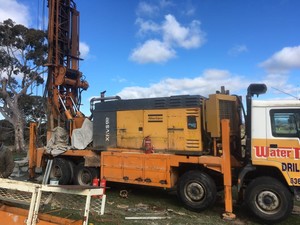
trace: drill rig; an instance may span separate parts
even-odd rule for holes
[[[76,9],[76,5],[73,0],[49,0],[48,3],[49,10],[48,41],[48,65],[47,92],[47,102],[48,128],[47,139],[51,137],[51,132],[55,127],[67,125],[70,135],[73,129],[81,127],[84,117],[80,110],[81,96],[81,92],[88,89],[89,85],[88,82],[83,79],[83,76],[79,69],[80,54],[79,49],[79,13]]]
[[[248,87],[247,100],[247,116],[243,108],[240,96],[231,95],[224,89],[207,97],[199,95],[191,95],[138,99],[121,99],[117,97],[101,97],[90,100],[93,117],[92,134],[93,144],[87,148],[69,149],[53,159],[54,168],[58,172],[53,174],[60,184],[70,184],[91,185],[93,178],[104,179],[108,181],[169,189],[176,188],[178,197],[186,208],[193,211],[201,211],[210,207],[215,203],[218,191],[224,190],[225,204],[224,218],[234,219],[233,208],[232,186],[236,184],[238,200],[246,203],[256,216],[269,223],[282,221],[291,213],[293,206],[293,198],[300,199],[299,159],[300,155],[300,112],[299,101],[254,101],[253,96],[266,93],[267,87],[263,84],[252,84]],[[67,125],[70,137],[74,129],[80,128],[85,118],[79,110],[81,91],[88,89],[88,83],[82,79],[82,74],[79,70],[79,33],[78,24],[79,14],[73,0],[49,0],[49,58],[48,63],[49,71],[47,83],[48,103],[48,140],[54,127]],[[36,149],[34,144],[31,144],[32,162],[30,169],[43,166],[43,158],[49,157],[43,148]],[[241,136],[244,131],[241,123],[245,120],[245,135]],[[31,137],[32,143],[35,137]]]

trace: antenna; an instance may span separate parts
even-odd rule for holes
[[[300,100],[300,98],[298,98],[298,97],[283,91],[277,88],[273,87],[270,87],[282,93],[290,96],[298,100]]]

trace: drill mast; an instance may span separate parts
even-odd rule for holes
[[[82,79],[82,74],[79,70],[79,54],[79,13],[76,9],[76,5],[73,0],[48,0],[49,15],[48,34],[48,76],[47,83],[48,105],[48,133],[57,126],[64,126],[67,121],[70,121],[70,135],[73,128],[81,125],[75,125],[74,121],[77,118],[83,118],[82,114],[79,110],[82,90],[86,90],[89,86],[87,82]]]

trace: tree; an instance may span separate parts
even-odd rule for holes
[[[45,72],[45,68],[43,66],[46,62],[47,51],[46,34],[44,31],[32,29],[19,24],[16,25],[10,18],[0,23],[0,111],[4,118],[10,122],[13,125],[15,133],[15,147],[17,151],[25,150],[24,134],[25,116],[20,100],[22,96],[26,96],[29,87],[35,85],[41,85],[44,81],[41,75]]]
[[[8,121],[4,119],[2,120],[0,120],[0,130],[2,141],[3,141],[5,145],[13,145],[14,143],[14,129],[11,123]]]
[[[24,116],[25,116],[25,124],[29,126],[30,122],[35,122],[37,125],[37,129],[38,137],[37,144],[44,146],[46,143],[46,135],[47,111],[46,113],[47,108],[46,104],[47,104],[46,98],[42,96],[28,95],[24,95],[20,97],[19,102],[19,106],[22,111]],[[26,130],[25,136],[25,140],[29,140],[29,130]]]

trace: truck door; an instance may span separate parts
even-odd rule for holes
[[[300,109],[286,109],[288,108],[281,109],[273,108],[269,108],[268,110],[270,118],[268,125],[267,134],[267,146],[268,150],[267,154],[269,163],[276,165],[280,167],[280,169],[287,179],[287,182],[291,184],[300,184],[299,174],[300,172],[299,154],[300,154]]]

